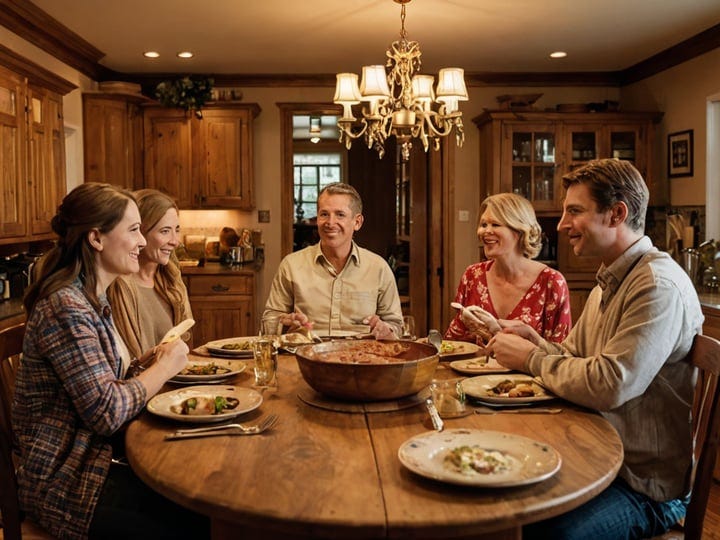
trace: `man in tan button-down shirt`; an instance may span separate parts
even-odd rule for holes
[[[394,276],[387,262],[380,256],[355,244],[352,234],[361,228],[363,221],[361,197],[351,185],[336,182],[323,188],[318,197],[317,227],[320,238],[319,243],[288,255],[281,262],[274,278],[263,315],[279,315],[284,326],[289,327],[311,326],[315,333],[324,336],[337,336],[371,331],[379,339],[392,339],[401,335],[402,315],[400,300]]]

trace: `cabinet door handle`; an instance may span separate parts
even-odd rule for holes
[[[215,292],[226,292],[230,290],[230,287],[219,284],[217,284],[212,286],[212,290]]]

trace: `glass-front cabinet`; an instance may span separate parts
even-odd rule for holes
[[[564,150],[569,158],[568,171],[584,164],[589,160],[601,158],[615,158],[632,161],[648,182],[653,179],[648,179],[647,156],[649,129],[645,129],[643,125],[634,123],[588,124],[580,124],[570,123],[564,124],[565,140],[569,146]]]
[[[667,191],[658,182],[651,167],[652,142],[655,124],[661,119],[663,113],[574,113],[527,111],[517,112],[504,110],[484,112],[474,120],[480,132],[481,198],[500,192],[515,192],[531,200],[537,213],[541,215],[559,215],[562,209],[562,176],[593,159],[613,157],[632,161],[644,177],[650,188],[652,205],[667,204]]]
[[[547,125],[529,125],[527,126],[515,126],[512,130],[512,142],[511,151],[508,156],[510,163],[506,169],[509,174],[510,179],[504,179],[508,186],[505,190],[522,195],[534,203],[535,208],[539,210],[553,210],[557,205],[557,191],[555,183],[556,164],[555,159],[555,145],[556,137],[554,127]]]

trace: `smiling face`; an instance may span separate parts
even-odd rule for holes
[[[616,229],[611,226],[612,209],[600,213],[597,202],[591,198],[590,190],[586,184],[580,183],[568,186],[566,195],[563,205],[563,214],[558,226],[558,231],[568,233],[569,242],[577,256],[598,256],[604,259],[607,254],[612,252],[611,247],[615,240]]]
[[[139,253],[146,243],[140,231],[140,215],[136,203],[129,201],[123,217],[117,225],[107,233],[103,233],[96,229],[89,233],[90,242],[96,253],[98,281],[103,290],[118,276],[139,272]]]
[[[169,208],[161,219],[156,223],[154,227],[145,233],[147,244],[140,254],[140,261],[142,265],[148,262],[154,263],[160,265],[167,265],[172,254],[179,244],[179,234],[180,228],[178,211],[174,208]]]
[[[327,248],[339,253],[345,253],[349,252],[354,232],[360,229],[364,220],[362,214],[354,214],[351,205],[351,199],[350,195],[323,193],[318,200],[317,227],[322,247]]]
[[[494,214],[490,208],[487,208],[481,216],[478,226],[477,235],[483,246],[484,252],[487,258],[494,259],[505,255],[518,254],[522,255],[522,251],[519,245],[520,234],[501,222]]]

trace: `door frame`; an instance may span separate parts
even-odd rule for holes
[[[298,103],[280,102],[276,104],[280,110],[281,144],[281,183],[280,187],[281,205],[281,258],[292,252],[293,244],[294,189],[293,154],[293,118],[294,114],[325,115],[331,115],[342,114],[342,107],[328,103]]]
[[[454,234],[454,222],[451,213],[446,210],[454,206],[453,184],[455,164],[455,146],[445,137],[441,142],[441,148],[437,151],[429,150],[427,194],[428,198],[429,226],[427,230],[428,252],[427,280],[428,286],[428,323],[430,328],[436,328],[443,332],[450,320],[450,302],[454,297],[456,285],[447,281],[455,274],[453,258],[450,248]],[[342,107],[330,103],[308,102],[276,102],[280,111],[281,165],[281,257],[292,252],[293,238],[294,194],[293,151],[293,115],[298,114],[329,115],[342,114]]]

